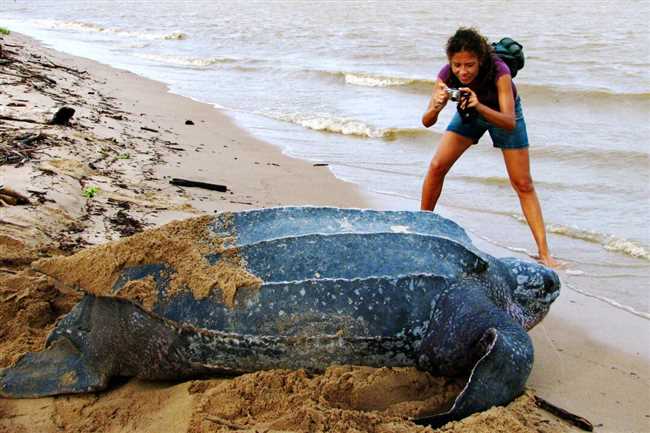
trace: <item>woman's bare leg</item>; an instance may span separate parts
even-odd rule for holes
[[[560,266],[560,262],[556,261],[551,255],[547,243],[545,226],[541,208],[533,183],[530,171],[530,166],[528,149],[503,149],[503,154],[506,167],[512,186],[518,195],[523,213],[531,230],[538,249],[539,261],[543,264],[550,267],[556,267]]]
[[[473,140],[450,131],[446,131],[443,136],[433,157],[429,165],[428,170],[423,183],[421,201],[421,210],[433,211],[440,196],[445,176],[455,162],[471,145]]]

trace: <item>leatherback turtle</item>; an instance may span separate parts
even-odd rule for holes
[[[201,298],[189,289],[169,290],[176,271],[172,263],[156,262],[154,253],[148,262],[119,268],[109,293],[102,295],[86,288],[84,298],[54,327],[43,351],[24,355],[15,365],[0,372],[0,395],[14,398],[90,392],[105,389],[113,376],[133,376],[148,379],[177,379],[227,373],[236,374],[274,368],[321,370],[333,363],[375,366],[415,366],[436,375],[464,375],[469,379],[448,412],[418,420],[427,424],[438,424],[511,401],[522,392],[533,363],[533,348],[527,332],[544,317],[559,294],[560,282],[555,272],[538,264],[513,258],[498,259],[477,250],[463,229],[455,223],[431,212],[365,210],[315,207],[286,207],[223,213],[204,220],[207,230],[222,243],[219,249],[201,257],[211,265],[236,262],[248,277],[230,296],[218,284]],[[135,301],[118,296],[127,283],[149,278],[153,301],[146,308]]]

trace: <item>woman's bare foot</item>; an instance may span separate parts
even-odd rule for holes
[[[534,257],[537,261],[547,267],[555,269],[562,269],[566,267],[567,263],[557,260],[549,254],[544,255],[540,255]]]

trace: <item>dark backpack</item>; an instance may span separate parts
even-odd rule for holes
[[[514,40],[508,37],[504,37],[498,42],[493,42],[492,45],[496,55],[502,59],[508,66],[511,72],[512,79],[516,76],[518,71],[524,67],[525,59],[524,60],[523,46]]]

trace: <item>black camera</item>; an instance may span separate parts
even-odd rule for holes
[[[456,88],[447,88],[446,91],[449,96],[450,100],[458,103],[457,108],[459,114],[463,123],[468,123],[474,120],[478,115],[478,113],[475,108],[471,108],[466,106],[470,96],[470,92],[466,91]]]
[[[459,101],[462,94],[462,90],[455,88],[447,88],[446,91],[449,96],[449,99],[454,102],[458,102]]]

